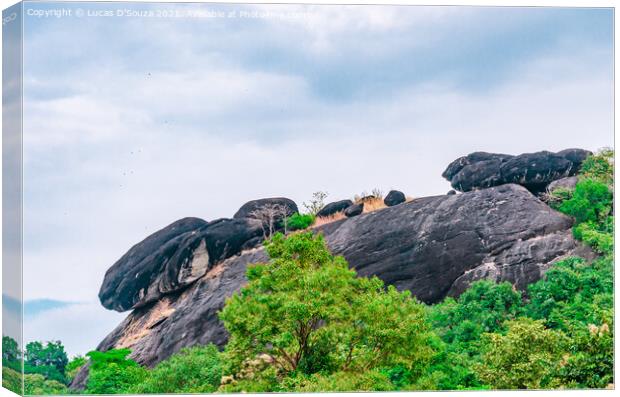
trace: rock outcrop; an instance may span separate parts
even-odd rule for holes
[[[384,199],[384,204],[389,207],[397,205],[402,203],[406,201],[406,197],[404,193],[396,190],[391,190],[386,196]]]
[[[535,194],[542,193],[552,181],[575,175],[581,164],[591,152],[580,149],[569,149],[554,153],[544,151],[533,153],[527,153],[515,156],[482,152],[475,152],[454,161],[447,167],[442,176],[449,181],[454,189],[464,192],[512,183],[522,185]]]
[[[360,203],[358,204],[354,204],[348,207],[344,210],[344,213],[346,217],[353,217],[362,214],[364,207],[364,203]]]
[[[290,199],[282,197],[275,198],[264,198],[250,201],[246,203],[234,214],[233,218],[238,219],[249,218],[260,219],[264,219],[263,212],[266,211],[274,211],[276,221],[280,221],[286,216],[290,216],[298,212],[298,208],[295,202]]]
[[[190,247],[186,247],[187,256],[176,255],[177,261],[170,261],[172,257],[186,241],[187,237],[209,223],[199,218],[183,218],[152,234],[142,241],[134,246],[124,255],[107,271],[99,293],[99,299],[105,308],[120,311],[128,310],[148,302],[158,299],[162,294],[171,292],[194,281],[208,270],[202,264],[200,252],[192,253]],[[195,277],[183,278],[181,274],[192,274],[192,268]]]
[[[107,271],[99,293],[99,299],[104,307],[121,312],[138,308],[159,299],[163,296],[184,288],[206,274],[213,264],[254,246],[262,241],[263,231],[262,222],[252,219],[220,219],[209,223],[197,218],[184,218],[153,234],[134,246]]]
[[[342,200],[330,203],[324,206],[316,215],[318,217],[327,217],[343,211],[349,207],[354,204],[351,200]]]
[[[573,176],[571,177],[564,178],[551,182],[547,187],[547,192],[551,193],[552,192],[557,189],[562,189],[571,190],[575,189],[576,185],[578,181],[578,176]]]
[[[459,194],[421,198],[399,205],[326,224],[314,230],[324,234],[327,244],[334,254],[343,255],[360,276],[374,275],[402,290],[409,290],[419,299],[428,303],[437,302],[448,295],[458,295],[473,281],[483,278],[510,282],[520,289],[537,280],[553,262],[584,249],[571,237],[572,220],[547,206],[523,187],[513,184]],[[99,350],[127,347],[132,350],[131,358],[151,367],[184,347],[212,342],[221,346],[227,341],[227,333],[216,316],[227,298],[245,284],[245,270],[248,264],[267,261],[264,248],[256,248],[228,258],[208,268],[205,274],[185,289],[174,291],[134,310],[99,346]]]

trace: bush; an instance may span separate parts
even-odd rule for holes
[[[24,377],[24,395],[64,395],[68,394],[68,390],[64,384],[54,380],[48,380],[43,375],[37,374],[26,374]]]
[[[309,228],[313,224],[315,220],[315,216],[311,214],[302,214],[296,213],[287,219],[288,229],[292,231],[299,230],[303,230]]]
[[[577,183],[575,189],[571,198],[562,202],[558,208],[561,212],[574,217],[577,223],[589,222],[593,222],[597,224],[603,222],[605,218],[611,214],[613,203],[613,194],[608,185],[593,179],[583,179]]]
[[[266,379],[280,379],[293,377],[297,374],[311,375],[319,372],[326,377],[333,373],[355,373],[361,376],[367,371],[399,365],[405,366],[414,378],[423,372],[432,355],[428,342],[430,331],[425,318],[424,307],[412,298],[408,292],[399,292],[392,286],[385,288],[379,278],[359,278],[342,257],[335,257],[328,251],[322,236],[309,233],[296,234],[286,238],[278,233],[266,247],[270,258],[270,263],[251,266],[247,269],[248,284],[228,300],[220,316],[230,334],[229,342],[225,349],[229,373],[234,374],[237,382],[250,378],[259,383]],[[257,391],[246,383],[242,390]]]
[[[610,186],[613,185],[613,167],[614,153],[613,149],[606,148],[601,150],[597,153],[588,157],[582,164],[580,169],[580,173],[583,177],[596,180]]]
[[[546,329],[542,322],[526,318],[506,322],[507,330],[505,335],[497,333],[483,334],[483,351],[482,362],[476,366],[480,379],[498,389],[507,389],[550,388],[557,387],[560,383],[556,376],[564,356],[567,343],[566,335],[558,331]]]
[[[509,282],[497,283],[485,280],[475,282],[456,300],[448,297],[441,303],[431,307],[429,317],[434,328],[446,343],[465,344],[477,341],[484,332],[493,332],[501,328],[505,320],[516,318],[520,311],[522,300],[520,292],[516,291]]]
[[[146,370],[140,366],[134,361],[126,358],[130,351],[129,349],[113,349],[106,352],[93,351],[86,354],[90,359],[89,375],[87,384],[85,394],[124,394],[128,393],[132,386],[142,382],[146,376]]]
[[[535,319],[544,320],[547,327],[568,330],[571,323],[578,321],[583,325],[600,322],[605,315],[606,310],[612,307],[605,304],[606,296],[611,297],[613,293],[613,266],[611,258],[601,258],[590,264],[581,258],[572,257],[558,262],[548,271],[543,279],[529,286],[528,291],[529,300],[525,307],[525,313]]]
[[[220,385],[222,374],[219,351],[213,344],[206,346],[187,348],[161,362],[148,373],[143,381],[128,390],[133,394],[154,394],[177,393],[211,393],[216,391]]]
[[[396,388],[387,375],[376,370],[358,373],[354,372],[338,372],[327,375],[319,374],[288,380],[287,389],[299,392],[313,393],[320,392],[331,392],[380,391],[394,391]]]

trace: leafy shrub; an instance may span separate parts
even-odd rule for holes
[[[452,298],[447,298],[441,303],[431,307],[429,317],[433,326],[445,342],[459,344],[477,341],[484,332],[493,332],[501,328],[505,320],[514,319],[519,314],[521,303],[521,294],[513,288],[511,284],[506,282],[496,283],[490,281],[483,280],[474,282],[456,301]]]
[[[85,394],[121,394],[128,393],[132,386],[142,382],[147,374],[147,370],[138,365],[135,361],[126,358],[130,351],[129,349],[113,349],[106,352],[93,351],[86,354],[90,359],[89,375],[87,384]]]
[[[24,377],[24,395],[64,395],[68,394],[68,390],[64,384],[54,380],[50,380],[39,374],[26,374]]]
[[[567,338],[562,332],[544,328],[543,322],[525,318],[508,321],[506,334],[494,333],[483,334],[483,351],[482,362],[476,366],[480,379],[498,389],[554,388],[560,384],[556,376],[565,352]]]
[[[212,393],[218,389],[222,376],[222,370],[219,351],[214,345],[209,345],[183,349],[178,353],[163,361],[147,373],[143,381],[128,390],[133,394],[153,394],[176,393]]]
[[[363,391],[390,391],[397,390],[386,374],[373,370],[374,371],[356,372],[338,372],[327,375],[319,374],[294,379],[288,387],[289,390],[293,390],[299,392],[340,392]]]
[[[399,292],[392,286],[386,288],[378,278],[358,278],[342,257],[333,257],[327,248],[322,236],[307,232],[285,238],[278,233],[266,247],[271,262],[249,267],[247,271],[248,284],[228,300],[220,316],[231,336],[225,350],[228,369],[238,381],[248,377],[261,381],[264,368],[275,369],[276,373],[268,372],[267,378],[286,378],[298,373],[309,375],[320,372],[322,377],[337,372],[344,373],[353,372],[361,376],[366,371],[399,365],[406,367],[414,377],[422,373],[433,353],[428,345],[429,331],[423,306],[409,296],[408,292]]]
[[[599,223],[612,212],[613,201],[613,196],[612,192],[607,184],[591,179],[583,179],[577,183],[573,194],[571,198],[561,203],[558,208],[563,213],[573,216],[578,223],[589,222]]]
[[[302,214],[296,213],[290,217],[288,217],[287,221],[288,229],[292,231],[299,230],[303,230],[308,228],[314,223],[315,219],[315,215],[309,214]]]
[[[602,304],[606,295],[611,296],[613,292],[613,270],[610,258],[602,258],[590,264],[581,258],[572,257],[558,262],[548,271],[543,279],[529,286],[528,291],[529,300],[525,307],[525,311],[531,318],[544,320],[548,327],[567,330],[571,322],[578,321],[584,324],[601,321],[603,313],[606,309]]]
[[[599,181],[607,185],[613,185],[613,167],[614,153],[613,149],[606,148],[601,150],[597,153],[588,157],[582,164],[580,169],[580,173],[583,177]]]

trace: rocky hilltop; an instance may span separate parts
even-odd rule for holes
[[[434,303],[448,296],[459,296],[474,280],[485,279],[510,282],[520,289],[541,278],[547,268],[558,260],[574,254],[591,255],[586,248],[574,240],[571,233],[572,219],[553,210],[538,197],[549,188],[570,186],[570,179],[590,152],[578,149],[569,149],[558,153],[544,152],[515,156],[479,152],[457,159],[449,165],[443,175],[460,192],[405,201],[404,193],[393,191],[385,199],[386,208],[364,213],[352,201],[344,200],[326,205],[321,212],[332,215],[334,208],[351,216],[311,229],[324,234],[327,244],[334,254],[343,255],[360,276],[376,276],[402,290],[408,289],[423,302]],[[221,346],[227,341],[227,333],[216,315],[228,297],[244,285],[246,265],[268,260],[261,244],[266,228],[265,221],[256,215],[265,209],[286,216],[297,212],[296,203],[284,198],[253,200],[243,206],[232,219],[221,219],[210,222],[195,218],[182,219],[149,236],[134,246],[109,269],[105,276],[99,295],[103,307],[119,311],[133,310],[125,320],[102,341],[97,350],[130,347],[132,358],[144,365],[153,366],[184,347],[211,342]],[[85,368],[74,381],[73,388],[82,387],[88,373]]]

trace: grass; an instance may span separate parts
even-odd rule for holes
[[[311,228],[314,228],[346,218],[343,211],[341,211],[334,214],[324,217],[317,217]]]
[[[363,200],[364,204],[363,213],[367,213],[382,209],[387,207],[381,197],[370,197],[372,198],[367,198]],[[356,202],[356,204],[358,203],[360,202]]]

